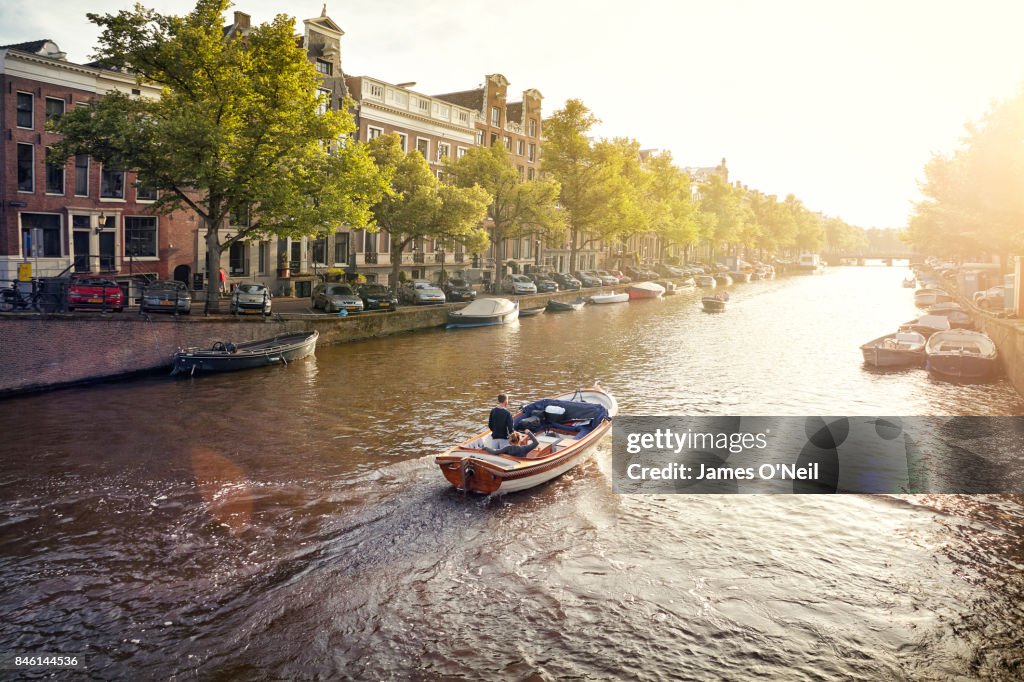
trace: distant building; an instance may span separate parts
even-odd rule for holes
[[[70,273],[104,273],[124,282],[146,278],[173,278],[190,283],[194,258],[192,235],[196,225],[184,210],[160,216],[151,211],[157,195],[153,189],[139,186],[132,170],[104,167],[88,156],[79,156],[58,164],[49,162],[49,147],[59,140],[59,135],[47,131],[45,126],[76,106],[86,106],[113,91],[136,97],[159,98],[160,88],[137,84],[133,75],[92,65],[72,64],[54,42],[45,39],[0,47],[0,128],[4,132],[0,148],[0,281],[16,278],[18,263],[31,263],[34,276],[53,276]]]

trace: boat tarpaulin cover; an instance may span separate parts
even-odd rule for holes
[[[522,420],[531,416],[536,412],[544,413],[548,406],[556,406],[564,408],[565,412],[558,417],[558,422],[547,421],[548,424],[557,424],[558,428],[577,431],[581,436],[601,424],[608,415],[606,408],[601,403],[582,402],[548,399],[544,399],[525,406],[522,411],[523,415],[515,420],[515,429]],[[581,424],[572,424],[575,422],[586,422]]]

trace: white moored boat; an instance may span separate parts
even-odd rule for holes
[[[518,302],[514,302],[504,298],[486,298],[474,301],[460,310],[448,312],[448,328],[487,326],[504,324],[515,321],[520,314]]]
[[[492,453],[487,451],[494,444],[489,431],[485,431],[437,456],[435,460],[447,480],[457,489],[484,494],[515,492],[536,486],[559,476],[583,461],[591,449],[609,430],[619,408],[615,399],[604,387],[596,386],[539,400],[523,407],[514,417],[515,429],[522,430],[531,425],[539,444],[525,456]]]
[[[997,349],[994,342],[983,333],[960,329],[953,329],[946,331],[936,332],[929,338],[925,348],[927,359],[927,368],[935,376],[949,380],[960,381],[981,381],[991,378],[997,371]]]
[[[593,304],[604,304],[628,302],[630,298],[629,293],[608,293],[606,294],[597,294],[590,297],[589,302]]]

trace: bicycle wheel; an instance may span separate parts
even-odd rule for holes
[[[15,307],[15,294],[8,290],[4,290],[0,296],[0,311],[5,312],[13,311]]]

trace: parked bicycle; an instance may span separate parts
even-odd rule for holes
[[[28,282],[21,282],[17,280],[12,280],[10,286],[0,290],[0,311],[7,312],[23,310],[43,313],[60,308],[60,297],[54,294],[44,292],[39,280],[34,279]]]

